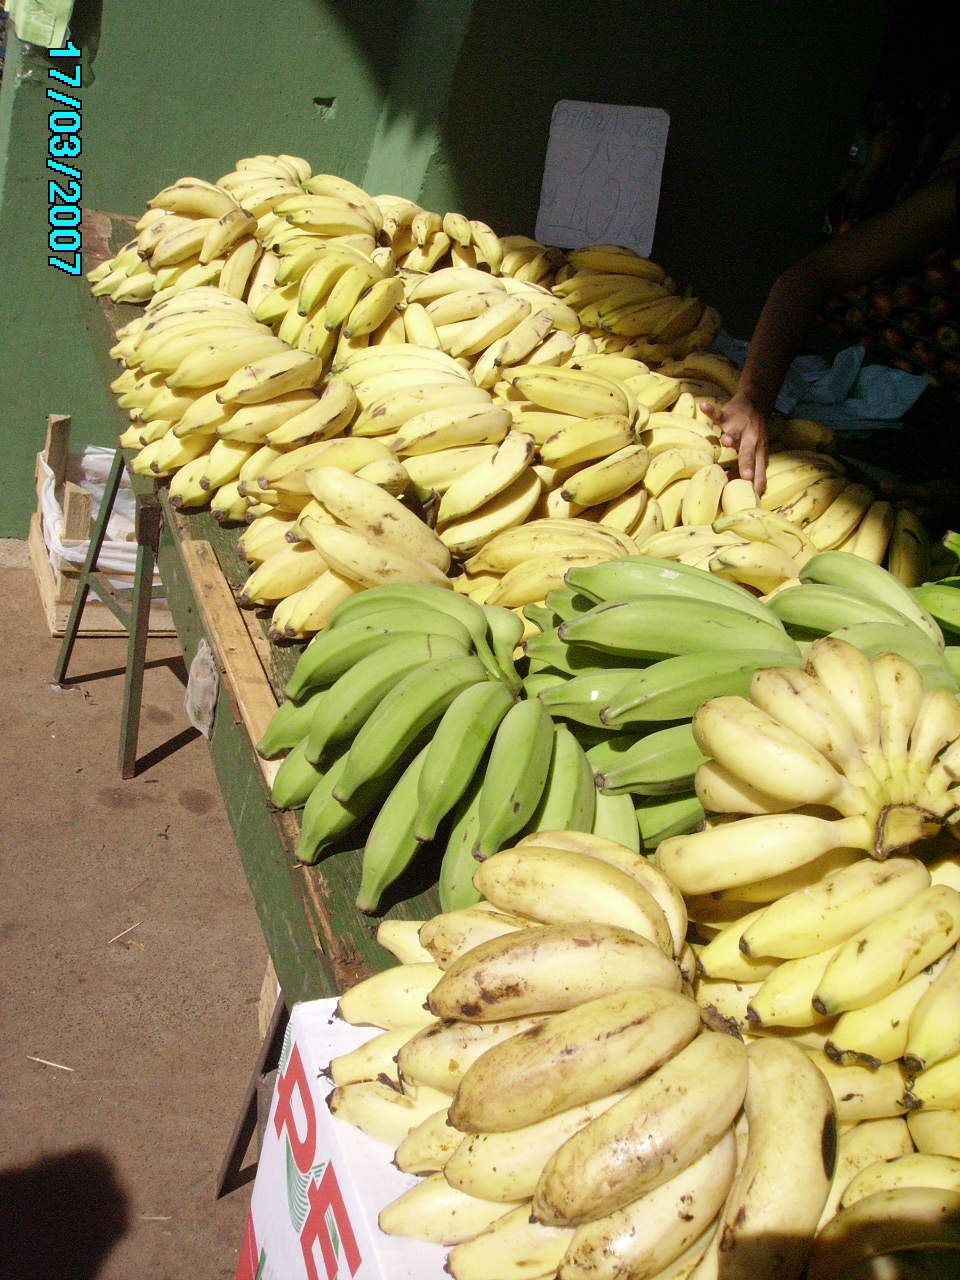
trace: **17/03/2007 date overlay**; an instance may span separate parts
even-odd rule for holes
[[[49,265],[72,275],[79,275],[81,270],[81,172],[78,162],[81,155],[81,98],[63,89],[49,85],[46,92],[51,105],[48,121],[49,132],[47,169],[58,175],[57,179],[51,178],[48,185]],[[81,81],[80,50],[70,41],[63,48],[49,49],[48,56],[54,64],[48,70],[48,79],[78,91]]]

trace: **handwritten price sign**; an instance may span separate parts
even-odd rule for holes
[[[560,100],[553,108],[535,236],[542,243],[571,249],[599,243],[619,244],[648,257],[652,247],[670,116],[662,109]]]

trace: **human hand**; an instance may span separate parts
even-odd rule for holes
[[[738,449],[739,476],[753,482],[755,490],[759,497],[765,490],[767,450],[767,422],[747,397],[738,393],[722,406],[715,406],[708,401],[701,402],[700,408],[720,430],[722,445]]]

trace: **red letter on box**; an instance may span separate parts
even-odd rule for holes
[[[274,1121],[277,1135],[281,1136],[285,1127],[295,1164],[301,1174],[307,1174],[313,1166],[316,1150],[317,1133],[314,1106],[309,1084],[299,1051],[298,1046],[294,1043],[285,1073],[278,1075],[276,1086],[278,1100]],[[299,1134],[297,1118],[293,1109],[293,1101],[295,1093],[299,1098],[306,1123],[306,1132],[302,1139]]]
[[[320,1280],[314,1257],[314,1245],[319,1244],[326,1272],[326,1280],[335,1280],[339,1273],[339,1266],[326,1219],[327,1211],[331,1210],[351,1278],[361,1266],[361,1256],[332,1164],[328,1163],[319,1183],[312,1180],[308,1190],[309,1208],[300,1239],[308,1280]]]
[[[249,1212],[240,1252],[240,1257],[235,1275],[235,1280],[256,1280],[259,1263],[259,1252],[257,1246],[255,1229],[252,1212]]]

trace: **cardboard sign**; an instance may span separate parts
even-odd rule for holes
[[[595,244],[620,244],[647,258],[652,248],[670,116],[662,109],[560,100],[553,109],[535,235],[541,243],[570,249]]]
[[[235,1280],[449,1280],[443,1270],[447,1250],[440,1246],[383,1235],[376,1224],[380,1209],[418,1180],[399,1171],[391,1164],[393,1150],[330,1115],[325,1100],[333,1085],[321,1072],[335,1055],[350,1051],[380,1032],[375,1028],[353,1027],[334,1017],[336,999],[300,1003],[293,1009],[287,1031]]]

